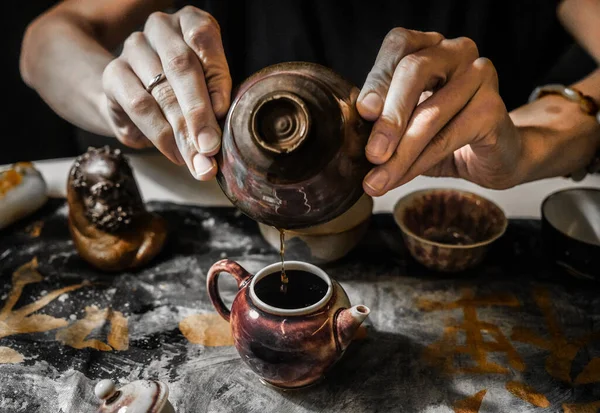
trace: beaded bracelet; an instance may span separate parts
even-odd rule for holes
[[[580,91],[572,87],[567,87],[560,84],[552,84],[538,87],[531,93],[528,101],[530,103],[546,95],[552,94],[561,96],[571,101],[579,104],[583,112],[594,117],[600,124],[600,109],[594,99],[584,94]],[[586,167],[567,176],[576,181],[580,181],[584,179],[586,175],[600,172],[600,150],[595,156],[587,167]]]

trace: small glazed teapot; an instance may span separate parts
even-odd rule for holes
[[[313,63],[289,62],[267,67],[248,78],[237,90],[224,124],[221,150],[216,157],[219,168],[217,180],[224,193],[237,208],[256,221],[281,229],[305,228],[328,222],[342,214],[355,204],[363,194],[362,181],[372,166],[366,158],[365,149],[372,125],[359,116],[356,106],[359,89],[328,68]]]
[[[159,381],[149,380],[141,380],[130,383],[118,389],[115,387],[115,383],[112,380],[106,379],[97,383],[94,390],[97,397],[103,401],[97,413],[175,413],[174,409],[168,400],[169,389],[167,385]]]
[[[289,279],[286,295],[275,297],[279,300],[296,301],[314,293],[318,288],[311,285],[300,291],[307,278],[318,281],[314,285],[323,285],[315,300],[299,307],[276,306],[271,302],[266,302],[265,297],[280,294],[281,263],[271,264],[253,276],[235,261],[223,260],[212,265],[207,277],[207,292],[218,313],[230,323],[235,345],[242,359],[260,378],[262,382],[282,389],[297,389],[316,383],[342,356],[370,311],[365,305],[351,306],[347,295],[341,285],[332,279],[322,270],[314,265],[297,261],[285,261],[285,269]],[[239,289],[230,310],[224,304],[218,291],[218,277],[221,272],[229,273],[236,279]],[[294,284],[292,276],[295,271],[298,275],[298,284]]]

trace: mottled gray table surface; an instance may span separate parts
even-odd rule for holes
[[[505,236],[497,242],[481,267],[459,275],[431,274],[410,259],[402,243],[400,234],[389,215],[376,215],[365,239],[347,259],[322,267],[346,289],[353,303],[371,307],[367,336],[351,345],[344,358],[319,385],[300,391],[282,392],[263,386],[239,358],[224,321],[217,316],[206,295],[205,276],[212,263],[225,256],[237,260],[253,272],[277,260],[277,253],[262,239],[255,224],[232,209],[193,207],[151,202],[148,206],[169,220],[172,238],[160,256],[146,269],[110,277],[97,272],[80,260],[73,248],[66,225],[66,206],[62,200],[52,200],[42,211],[30,219],[0,233],[0,412],[95,412],[98,406],[92,391],[96,381],[107,377],[123,384],[141,378],[159,379],[169,384],[171,401],[178,412],[462,412],[542,412],[591,413],[600,411],[600,290],[597,285],[576,280],[547,267],[540,248],[538,221],[512,220]],[[231,282],[224,284],[225,298],[231,300],[236,290]],[[308,259],[307,254],[299,246],[289,259]]]

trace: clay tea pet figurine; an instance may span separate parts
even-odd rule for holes
[[[90,148],[86,153],[76,159],[71,169],[68,181],[67,197],[69,208],[69,228],[75,245],[81,257],[99,269],[106,271],[118,271],[135,268],[144,265],[157,255],[165,241],[167,233],[166,222],[161,217],[146,210],[130,166],[120,151],[106,147],[98,149]]]

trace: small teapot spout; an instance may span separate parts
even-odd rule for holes
[[[370,313],[370,309],[363,305],[357,305],[340,311],[336,319],[335,325],[336,333],[336,343],[342,352],[347,348],[352,341],[357,331],[360,326]]]

